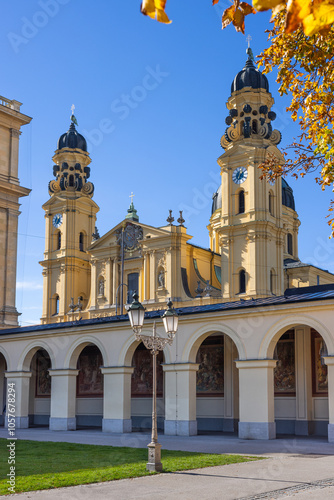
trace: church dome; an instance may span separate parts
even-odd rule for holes
[[[282,177],[282,204],[287,207],[292,209],[295,210],[295,202],[292,189],[284,179]]]
[[[231,93],[242,89],[246,87],[250,87],[254,89],[263,89],[269,92],[269,86],[268,82],[267,77],[258,70],[254,65],[251,55],[249,53],[247,62],[242,70],[237,74],[232,83],[231,88]]]
[[[282,205],[295,210],[295,202],[292,189],[282,177]],[[221,184],[215,194],[214,192],[212,206],[211,215],[213,215],[215,211],[222,208],[222,189]]]
[[[77,148],[87,152],[87,143],[85,139],[82,135],[78,133],[73,122],[72,122],[68,131],[60,136],[58,143],[58,148],[56,149],[71,148],[75,149]]]

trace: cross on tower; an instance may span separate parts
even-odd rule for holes
[[[133,197],[135,196],[132,191],[130,196],[129,196],[131,199],[131,204],[133,204]]]
[[[250,43],[252,39],[251,35],[248,35],[246,39],[246,40],[248,44],[248,48],[250,48]]]
[[[74,115],[74,112],[75,106],[73,103],[71,107],[72,115]]]

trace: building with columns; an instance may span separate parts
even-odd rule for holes
[[[15,100],[10,100],[0,96],[0,327],[5,328],[18,326],[18,314],[15,304],[16,282],[17,242],[17,233],[19,210],[19,198],[29,194],[30,190],[21,186],[18,177],[18,161],[20,128],[30,122],[31,118],[20,112],[21,103]]]
[[[170,296],[179,315],[179,328],[172,346],[167,346],[158,358],[158,426],[170,435],[194,435],[200,432],[238,432],[243,439],[272,439],[281,434],[302,435],[325,435],[334,443],[334,334],[333,329],[334,275],[298,260],[298,229],[300,225],[292,190],[283,178],[272,183],[260,179],[259,165],[269,156],[281,159],[279,148],[281,133],[273,128],[275,116],[267,79],[255,66],[249,54],[246,65],[233,80],[227,106],[226,130],[220,140],[224,152],[218,159],[222,183],[214,196],[208,228],[211,247],[202,248],[192,244],[181,213],[176,222],[171,211],[164,225],[155,227],[142,223],[132,200],[125,218],[100,238],[95,220],[99,209],[94,199],[94,187],[90,180],[90,159],[85,138],[76,130],[74,123],[59,139],[53,159],[53,179],[49,184],[49,198],[43,206],[46,223],[44,258],[41,262],[44,282],[41,325],[0,330],[0,401],[7,382],[15,384],[17,397],[17,427],[25,428],[31,425],[47,425],[53,430],[74,430],[79,427],[101,427],[104,432],[120,433],[149,428],[151,423],[152,372],[151,355],[134,337],[124,306],[136,289],[146,310],[145,329],[151,330],[154,321],[158,322]],[[4,412],[0,422],[5,423]]]

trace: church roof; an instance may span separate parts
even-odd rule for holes
[[[269,92],[269,86],[268,82],[267,77],[258,70],[255,66],[252,59],[251,52],[248,52],[248,58],[244,67],[235,77],[232,83],[231,88],[231,92],[238,91],[246,87],[250,87],[254,89],[263,89]]]
[[[86,140],[82,135],[78,133],[73,122],[72,122],[68,131],[60,136],[57,149],[71,148],[75,149],[77,148],[87,152],[87,144]]]
[[[307,287],[295,288],[287,289],[283,295],[279,296],[272,296],[264,298],[243,300],[213,304],[183,307],[181,308],[175,308],[177,314],[181,317],[186,315],[225,311],[258,307],[272,307],[299,302],[307,302],[319,300],[327,300],[334,299],[334,284],[326,284]],[[0,335],[6,335],[19,334],[27,332],[40,332],[50,330],[55,330],[73,327],[82,327],[96,324],[115,323],[129,321],[127,313],[123,315],[67,322],[6,329],[0,330]],[[145,319],[151,319],[161,318],[163,311],[149,311],[145,313]]]

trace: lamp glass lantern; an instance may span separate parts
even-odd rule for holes
[[[178,327],[178,316],[174,308],[172,307],[173,305],[171,300],[169,300],[167,304],[168,308],[165,312],[162,317],[165,330],[169,337],[174,337]]]
[[[141,331],[144,321],[145,308],[143,306],[138,300],[138,296],[136,292],[133,295],[133,301],[129,307],[128,310],[128,314],[131,326],[133,330],[138,332]]]

